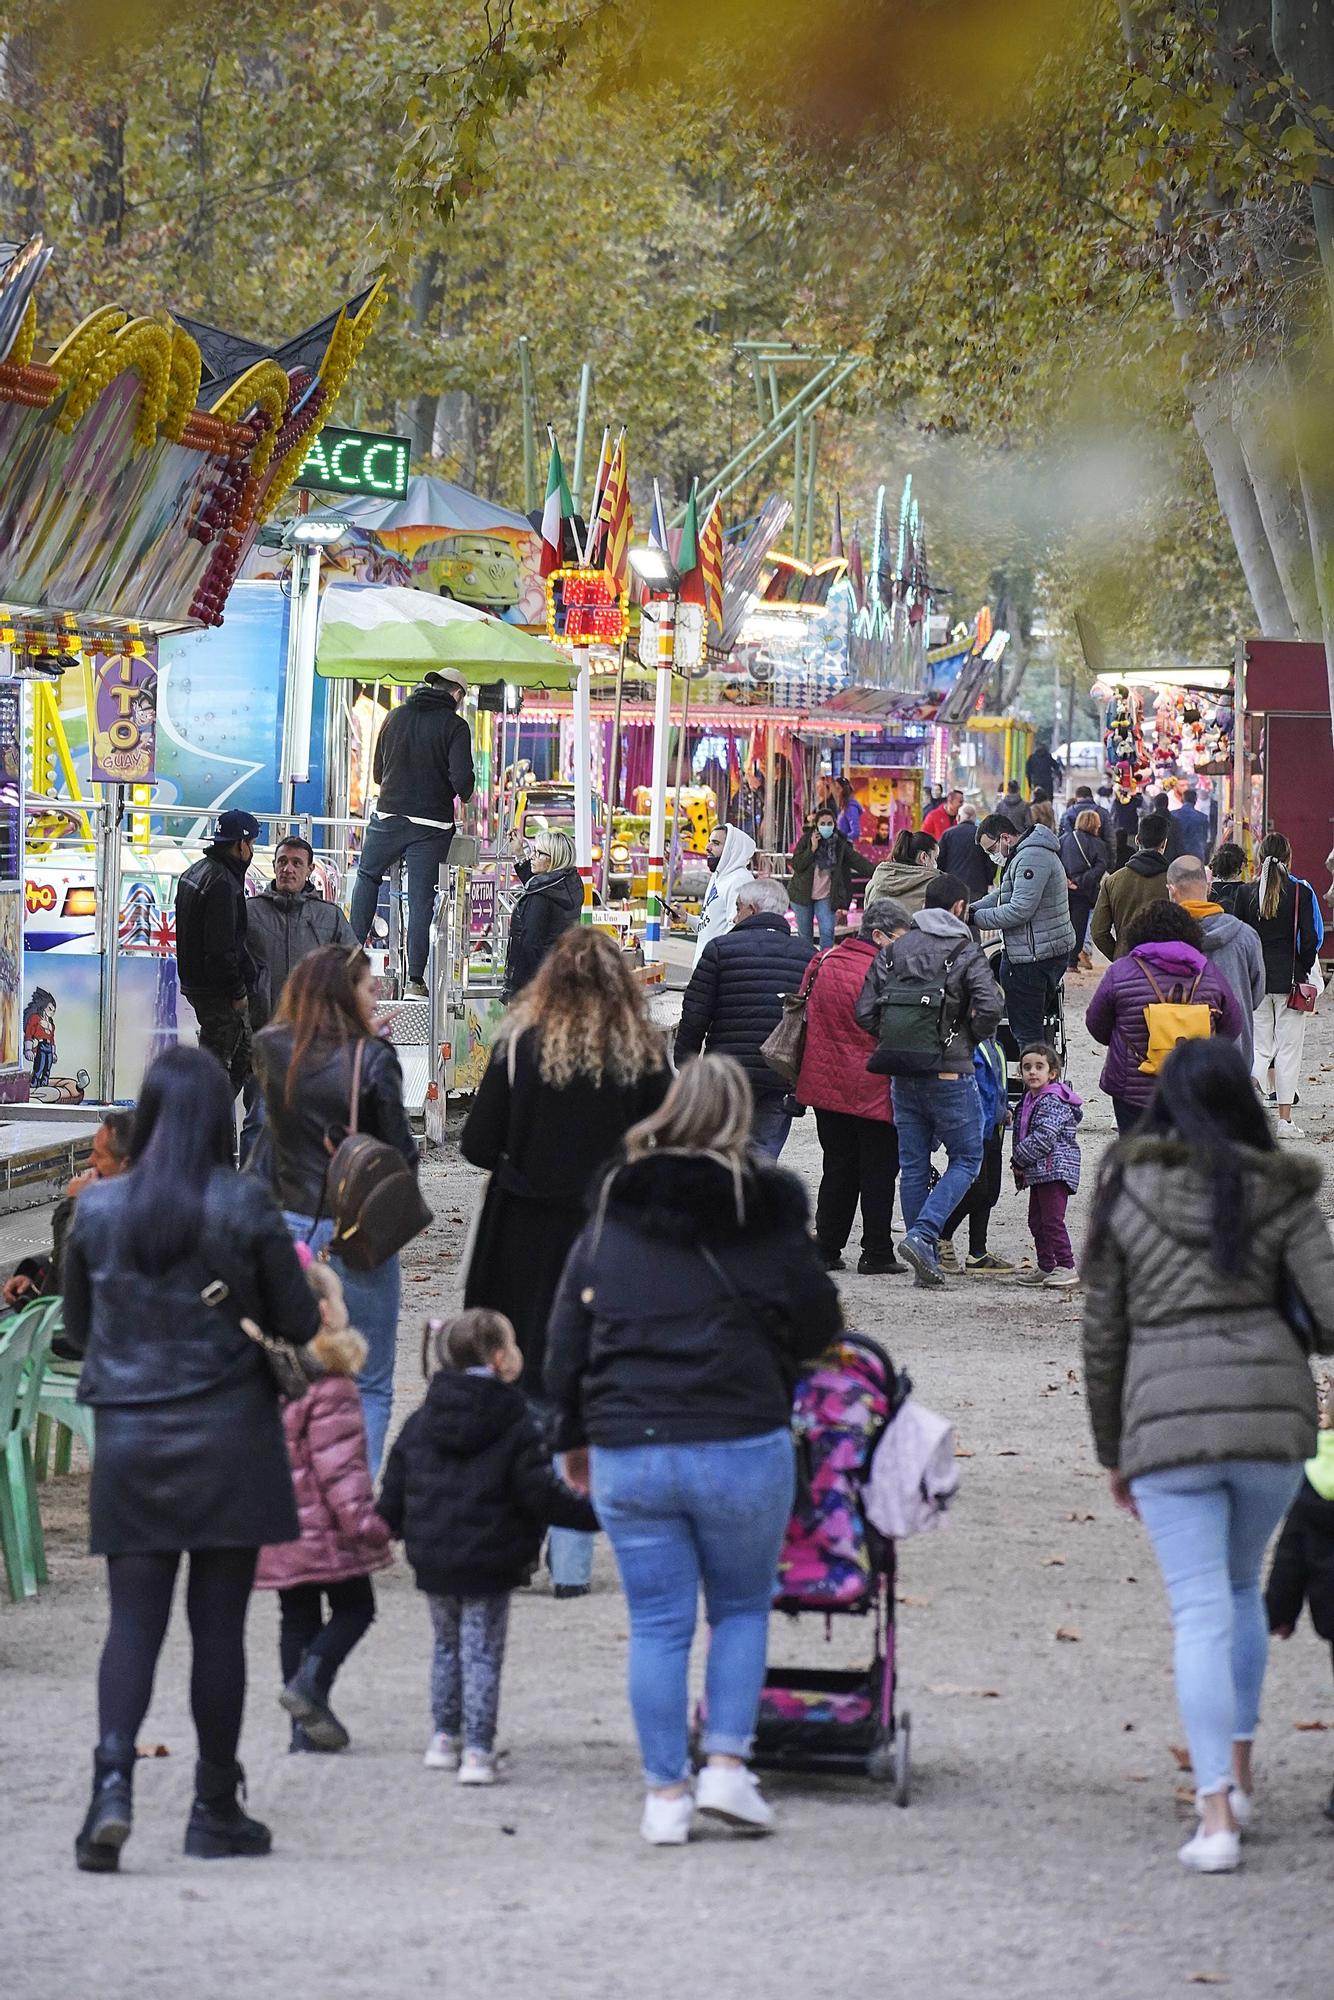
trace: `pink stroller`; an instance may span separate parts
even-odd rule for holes
[[[910,1787],[910,1716],[895,1713],[895,1544],[878,1533],[863,1513],[862,1490],[877,1445],[912,1387],[876,1342],[849,1331],[802,1375],[795,1386],[793,1423],[801,1468],[798,1495],[781,1556],[775,1607],[795,1617],[804,1612],[871,1617],[873,1637],[872,1658],[864,1670],[769,1667],[754,1740],[756,1763],[778,1768],[861,1770],[878,1782],[891,1783],[896,1804],[907,1806]]]

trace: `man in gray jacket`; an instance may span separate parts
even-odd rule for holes
[[[1258,932],[1211,901],[1211,878],[1205,863],[1192,855],[1182,855],[1168,866],[1166,880],[1168,896],[1200,924],[1204,950],[1237,999],[1244,1024],[1237,1045],[1250,1068],[1254,1054],[1254,1014],[1264,998],[1266,987],[1264,963]]]
[[[333,944],[352,951],[357,945],[356,936],[339,906],[322,898],[312,879],[314,852],[308,841],[293,835],[275,849],[273,883],[247,903],[247,946],[258,967],[258,979],[251,997],[251,1026],[257,1031],[271,1019],[289,975],[299,961],[321,946]]]
[[[1020,1048],[1043,1039],[1047,1008],[1058,993],[1076,943],[1069,912],[1069,886],[1056,833],[1039,823],[1022,837],[1012,853],[996,891],[971,906],[970,919],[984,931],[1000,930],[1005,945],[1000,972],[1011,1030]]]

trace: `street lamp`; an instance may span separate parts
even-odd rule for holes
[[[331,546],[349,531],[350,524],[346,520],[326,517],[299,516],[290,524],[289,539],[295,546],[320,549]]]
[[[631,548],[628,553],[629,563],[642,584],[652,589],[673,594],[678,590],[681,580],[680,574],[667,551],[654,544]]]

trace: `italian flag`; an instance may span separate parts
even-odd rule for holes
[[[545,578],[562,565],[562,523],[573,515],[573,506],[558,449],[553,439],[548,478],[543,510],[541,532],[540,575]]]

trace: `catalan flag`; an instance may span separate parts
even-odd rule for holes
[[[625,460],[624,438],[617,445],[604,484],[598,515],[602,544],[602,565],[610,586],[617,592],[627,590],[629,583],[628,550],[633,530],[633,521]]]
[[[720,504],[715,500],[700,535],[699,544],[700,565],[704,587],[707,619],[716,626],[721,627],[723,604],[723,543]]]

